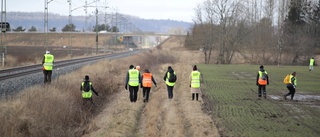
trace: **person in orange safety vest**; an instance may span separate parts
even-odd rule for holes
[[[147,102],[148,102],[149,98],[149,94],[152,86],[152,81],[157,88],[157,84],[155,80],[154,79],[154,78],[148,69],[145,69],[145,71],[142,76],[142,81],[141,88],[143,88],[143,94],[144,100],[142,101]]]
[[[265,68],[263,66],[262,64],[260,67],[260,71],[259,69],[256,80],[256,84],[258,87],[258,97],[261,97],[262,96],[262,92],[265,99],[266,97],[266,85],[269,85],[269,79],[267,71],[263,69]]]

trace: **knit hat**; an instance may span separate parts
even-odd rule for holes
[[[265,67],[262,65],[261,64],[260,69]]]
[[[147,69],[145,69],[146,74],[147,73],[149,73],[151,72]]]
[[[193,67],[193,70],[197,70],[197,66],[195,64]]]
[[[85,77],[85,80],[89,80],[89,76],[87,74]]]

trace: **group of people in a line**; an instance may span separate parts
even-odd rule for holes
[[[261,65],[256,78],[256,84],[258,87],[258,97],[262,97],[262,94],[265,99],[266,97],[266,85],[269,85],[269,77],[266,70],[265,70],[263,65]],[[288,80],[289,81],[285,82],[286,86],[289,91],[288,93],[283,95],[283,97],[286,101],[287,100],[287,96],[291,96],[291,100],[293,100],[296,91],[297,81],[296,75],[297,73],[295,71],[288,75]],[[312,56],[309,62],[309,71],[313,71],[315,63],[315,61],[313,57]]]
[[[147,69],[146,68],[144,72],[141,77],[140,72],[140,66],[133,67],[135,66],[131,65],[130,64],[129,69],[126,74],[125,87],[125,88],[127,91],[129,86],[129,92],[130,101],[132,102],[136,102],[138,97],[138,96],[139,85],[143,90],[144,103],[149,101],[149,96],[152,85],[152,82],[156,87],[157,85],[157,84],[151,72]]]
[[[148,69],[145,69],[144,73],[143,73],[140,78],[140,68],[138,65],[136,68],[132,65],[130,65],[128,71],[126,75],[125,86],[125,88],[127,91],[129,86],[129,91],[130,101],[132,102],[136,102],[138,97],[136,96],[138,96],[139,84],[141,89],[142,87],[143,93],[143,98],[144,103],[149,101],[149,96],[152,85],[152,83],[156,86],[158,85],[157,84],[153,76]],[[192,72],[191,71],[190,80],[190,84],[192,96],[192,100],[196,99],[197,101],[201,90],[200,89],[200,80],[201,76],[199,71],[197,70],[197,66],[195,65]],[[174,70],[171,66],[168,66],[168,68],[163,78],[165,82],[167,87],[168,97],[170,100],[173,99],[173,92],[174,86],[177,80],[177,76],[175,71]]]
[[[140,71],[140,66],[136,66],[130,65],[128,70],[126,74],[125,85],[125,89],[129,90],[130,102],[136,102],[138,97],[139,85],[142,89],[143,95],[143,102],[149,102],[149,96],[153,83],[157,88],[157,83],[154,78],[151,72],[146,68],[141,76]],[[197,101],[199,98],[199,93],[201,92],[200,88],[202,79],[202,75],[198,70],[195,64],[189,78],[192,96],[192,100],[196,99]],[[262,97],[267,98],[266,91],[266,85],[269,85],[269,78],[268,74],[263,65],[261,65],[256,78],[256,84],[258,87],[258,97]],[[42,63],[43,64],[44,84],[50,84],[51,82],[52,72],[54,60],[54,56],[53,56],[48,49],[44,55]],[[169,99],[173,99],[173,91],[175,83],[176,83],[177,77],[176,73],[170,65],[168,68],[163,78],[165,82],[167,87],[168,97]],[[86,75],[83,82],[81,84],[80,90],[82,94],[83,99],[92,101],[92,96],[94,92],[98,97],[98,93],[94,89],[88,75]],[[289,79],[288,83],[285,83],[287,88],[289,91],[287,94],[283,95],[285,100],[291,95],[291,99],[292,101],[295,94],[295,90],[297,85],[296,72],[292,72]],[[309,63],[309,71],[313,71],[315,63],[313,56]]]
[[[126,91],[129,89],[130,101],[132,102],[136,102],[138,97],[139,85],[142,89],[143,95],[143,101],[148,103],[151,89],[153,84],[157,87],[157,83],[154,78],[152,73],[147,69],[145,69],[141,76],[140,71],[140,66],[136,66],[130,65],[126,75],[125,86]],[[54,56],[47,50],[44,55],[42,63],[43,64],[44,84],[50,84],[51,82],[52,73],[54,60]],[[190,76],[190,84],[192,96],[192,100],[198,100],[199,95],[200,91],[200,73],[197,69],[197,66],[194,66],[192,72]],[[80,90],[82,93],[82,97],[84,100],[88,100],[93,103],[92,98],[93,93],[98,96],[99,96],[98,92],[94,89],[88,75],[86,75],[83,82],[81,83]],[[168,97],[169,99],[173,99],[173,89],[177,79],[176,73],[171,66],[168,66],[168,69],[163,78],[165,82],[167,87]]]

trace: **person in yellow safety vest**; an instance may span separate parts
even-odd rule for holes
[[[42,60],[43,68],[44,80],[44,84],[49,83],[49,84],[51,83],[52,69],[53,69],[54,57],[51,53],[50,55],[50,51],[48,50],[47,50],[45,55],[44,53],[43,62]]]
[[[312,71],[314,69],[315,61],[313,57],[310,59],[309,66],[309,71]]]
[[[198,70],[196,65],[193,66],[193,71],[191,73],[189,78],[190,82],[191,91],[192,95],[192,99],[193,101],[196,95],[196,99],[198,102],[199,93],[201,92],[201,88],[200,90],[202,76],[200,72]]]
[[[135,70],[133,65],[130,65],[126,75],[125,85],[125,89],[127,90],[129,85],[129,89],[130,95],[129,93],[131,103],[132,102],[136,102],[137,100],[137,95],[139,88],[139,84],[141,84],[141,78],[140,73],[136,68]]]
[[[261,64],[260,69],[258,72],[256,80],[256,84],[258,87],[258,97],[261,97],[262,91],[263,93],[264,98],[266,98],[266,85],[269,85],[269,79],[267,71],[264,70],[264,66],[262,65]]]
[[[144,102],[148,102],[149,98],[149,94],[152,86],[152,81],[157,88],[157,84],[152,74],[148,69],[145,69],[145,72],[143,74],[141,79],[142,79],[141,89],[142,87],[143,89],[143,94],[144,100],[143,100]]]
[[[92,83],[93,82],[89,81],[89,77],[90,76],[86,75],[83,82],[82,83],[80,87],[80,92],[81,90],[83,100],[85,101],[89,101],[94,105],[92,97],[92,94],[95,93],[97,97],[98,96],[99,96],[98,92],[96,92],[92,85]]]
[[[172,68],[171,66],[168,66],[168,69],[164,76],[164,78],[163,78],[166,83],[167,87],[168,94],[168,98],[171,99],[173,98],[173,89],[177,79],[176,73]]]
[[[284,99],[287,100],[287,96],[291,95],[291,99],[292,101],[295,93],[295,90],[297,85],[296,72],[294,72],[290,75],[290,79],[289,82],[286,86],[289,91],[288,93],[284,95]]]

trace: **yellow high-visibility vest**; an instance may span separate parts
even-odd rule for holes
[[[53,69],[53,65],[54,57],[52,54],[45,54],[44,56],[45,60],[44,58],[44,65],[43,63],[44,70],[52,70]]]
[[[170,72],[167,72],[166,84],[169,86],[174,86],[175,84],[175,82],[169,82]],[[176,75],[175,71],[174,74]]]
[[[314,59],[310,59],[310,66],[313,66],[314,64]]]
[[[293,76],[295,78],[294,83],[295,85],[293,86],[297,86],[297,81],[296,77],[295,77],[292,75],[290,75],[290,78],[289,83],[292,84],[291,78],[292,80]]]
[[[194,88],[200,88],[200,72],[198,71],[192,71],[191,76],[191,87]]]
[[[128,84],[131,86],[139,86],[139,71],[135,69],[131,69],[127,72],[129,72],[129,79]]]
[[[93,83],[89,82],[90,88],[91,89],[87,92],[84,92],[86,91],[82,90],[82,97],[85,98],[92,98],[92,92],[91,88],[92,84]],[[82,89],[85,89],[84,88],[84,82],[82,82]]]

